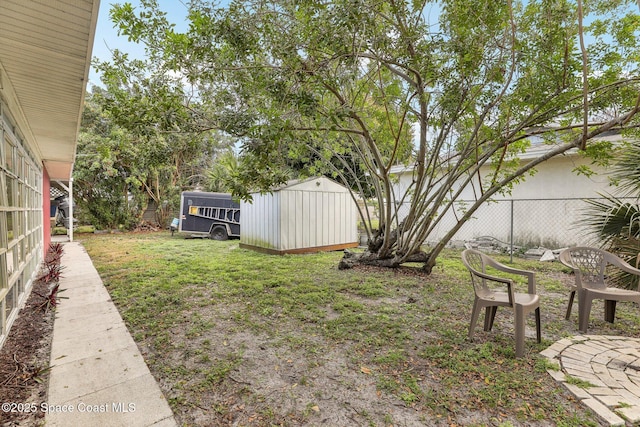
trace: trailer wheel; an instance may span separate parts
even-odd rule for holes
[[[225,228],[221,226],[217,226],[212,229],[210,236],[211,239],[221,241],[228,240],[228,236],[227,232]]]

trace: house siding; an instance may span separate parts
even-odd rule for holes
[[[29,148],[21,136],[22,132],[11,118],[11,114],[0,93],[0,311],[0,348],[6,339],[12,325],[18,314],[19,308],[27,298],[44,253],[44,236],[43,189],[45,185],[42,166],[36,162]]]

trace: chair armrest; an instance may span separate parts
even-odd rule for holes
[[[531,294],[537,294],[536,289],[535,272],[527,270],[516,269],[505,265],[491,259],[488,264],[498,270],[506,273],[518,275],[527,277],[528,293]]]
[[[512,279],[499,277],[490,275],[476,270],[474,270],[471,274],[490,281],[505,284],[507,287],[507,291],[510,305],[514,306],[513,305],[515,297],[514,296],[514,283]]]
[[[628,273],[638,275],[640,275],[640,269],[635,268],[633,267],[624,260],[623,259],[616,256],[612,256],[609,260],[608,258],[609,263]]]

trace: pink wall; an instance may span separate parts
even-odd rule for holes
[[[43,194],[42,206],[43,212],[43,235],[44,255],[46,255],[51,239],[50,206],[51,208],[50,191],[50,178],[46,169],[43,166],[43,186],[42,184]]]

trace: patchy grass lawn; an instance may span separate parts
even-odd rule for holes
[[[513,317],[507,310],[499,310],[492,333],[483,332],[481,317],[474,342],[466,340],[473,296],[469,278],[456,251],[446,251],[431,275],[426,277],[410,267],[394,270],[360,268],[346,271],[336,269],[342,253],[276,256],[240,249],[237,241],[189,240],[163,232],[82,236],[82,240],[181,425],[386,426],[444,425],[549,426],[598,426],[600,422],[547,374],[544,358],[536,354],[560,338],[577,333],[577,308],[569,321],[563,320],[568,296],[564,283],[572,279],[559,264],[518,260],[516,266],[538,271],[538,285],[542,298],[543,343],[536,344],[533,315],[527,321],[526,358],[514,359]],[[640,336],[637,308],[624,302],[618,307],[616,324],[602,322],[602,306],[594,306],[590,333]]]

